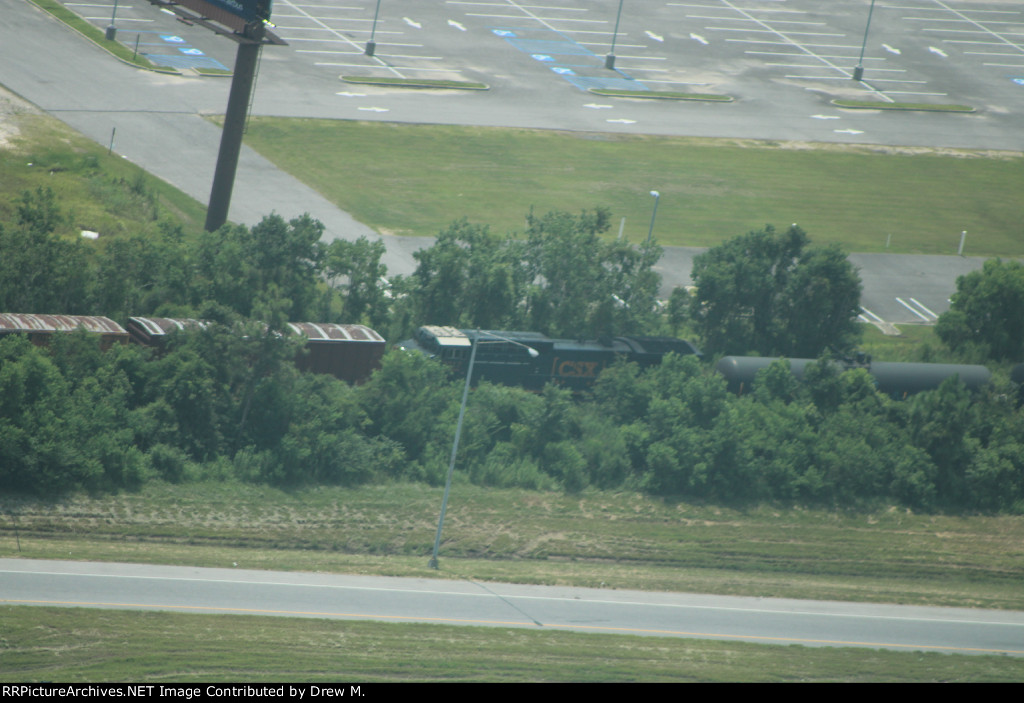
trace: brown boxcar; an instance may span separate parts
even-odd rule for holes
[[[0,313],[0,336],[10,334],[26,334],[32,343],[41,346],[47,345],[53,334],[73,332],[80,329],[100,336],[101,346],[105,349],[116,343],[126,343],[129,338],[128,332],[118,324],[109,318],[97,316],[82,316],[35,314]]]

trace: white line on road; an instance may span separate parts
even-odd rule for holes
[[[939,316],[920,302],[913,298],[909,298],[911,302],[923,310],[934,318],[937,319]]]
[[[862,307],[861,308],[862,311],[867,314],[876,321],[884,323],[886,321],[881,318],[866,308]]]
[[[900,298],[896,296],[895,300],[905,307],[918,317],[927,322],[931,321],[932,319],[919,312],[913,307]]]

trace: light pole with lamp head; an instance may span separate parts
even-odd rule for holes
[[[540,355],[537,350],[527,345],[490,332],[482,332],[478,329],[472,341],[471,351],[464,388],[450,460],[436,534],[431,558],[428,563],[429,568],[438,569],[438,555],[443,526],[459,444],[472,376],[477,348],[482,343],[480,339],[482,334],[492,337],[499,341],[503,341],[524,347],[532,358],[536,358]]]
[[[655,198],[647,241],[647,244],[650,245],[652,239],[653,231],[660,195],[659,191],[651,190],[649,194]]]

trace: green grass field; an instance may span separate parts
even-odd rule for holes
[[[937,653],[878,651],[867,649],[761,645],[741,642],[588,634],[546,630],[401,624],[224,615],[206,615],[61,608],[1,606],[0,660],[5,683],[30,681],[163,683],[180,682],[489,682],[891,682],[1018,682],[1024,678],[1024,659],[1015,657],[950,655]],[[363,685],[360,693],[369,697],[378,692]]]
[[[548,131],[272,118],[253,118],[246,143],[363,222],[383,233],[433,235],[463,215],[500,233],[521,231],[528,209],[576,211],[601,206],[612,209],[615,234],[621,217],[626,217],[625,236],[635,242],[646,237],[653,205],[652,188],[661,194],[655,230],[659,242],[668,245],[709,246],[769,223],[782,227],[797,221],[817,243],[838,242],[848,251],[881,252],[892,234],[890,252],[956,254],[961,231],[968,231],[966,255],[1024,256],[1024,221],[1021,217],[1020,193],[1024,191],[1024,156],[1018,153],[977,153],[598,134]]]

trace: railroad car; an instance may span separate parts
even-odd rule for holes
[[[38,346],[46,346],[54,334],[68,333],[81,329],[100,336],[102,348],[106,349],[117,343],[125,343],[129,341],[129,334],[124,328],[109,318],[98,316],[83,316],[36,314],[0,313],[0,336],[11,334],[25,334],[32,343]]]
[[[288,330],[295,335],[305,337],[306,341],[305,350],[295,357],[296,368],[308,372],[329,374],[350,383],[359,383],[366,380],[374,370],[378,368],[386,347],[385,340],[374,330],[366,326],[329,323],[296,322],[287,324]],[[131,317],[126,325],[133,341],[147,347],[163,348],[169,335],[178,331],[205,328],[208,323],[202,320],[153,317]]]
[[[552,339],[540,333],[519,331],[473,331],[440,326],[419,327],[412,339],[400,344],[402,348],[419,351],[450,366],[456,375],[465,376],[474,338],[479,334],[478,348],[474,364],[472,382],[484,381],[539,390],[551,381],[575,391],[584,390],[592,385],[601,371],[620,359],[637,363],[642,367],[658,364],[669,351],[684,355],[700,355],[700,351],[689,342],[669,337],[618,337],[602,340],[578,340]]]
[[[856,359],[830,362],[840,371],[863,367],[872,376],[879,391],[896,398],[902,398],[922,391],[935,389],[946,379],[956,376],[972,391],[979,389],[989,381],[991,375],[987,367],[975,365],[889,362],[872,362],[866,355]],[[749,391],[755,382],[757,373],[779,360],[779,358],[726,356],[719,360],[715,369],[725,377],[732,392],[741,393]],[[807,366],[818,361],[813,359],[788,359],[790,370],[798,380],[802,380]]]

